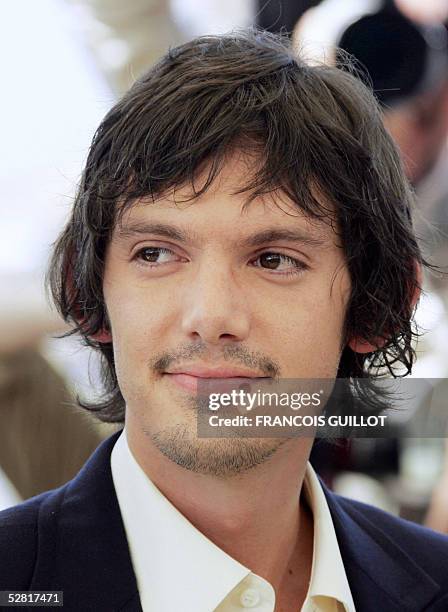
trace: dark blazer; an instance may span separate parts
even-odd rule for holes
[[[62,590],[64,594],[64,610],[72,612],[141,612],[139,596],[112,478],[110,464],[111,451],[119,434],[115,434],[101,445],[74,479],[58,489],[47,492],[0,513],[0,590]],[[448,538],[416,525],[393,517],[377,509],[345,499],[325,490],[357,612],[395,612],[448,611]]]

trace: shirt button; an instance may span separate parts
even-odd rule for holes
[[[254,607],[258,604],[260,600],[260,596],[257,590],[252,588],[248,588],[243,591],[240,597],[240,602],[244,608],[250,608]]]

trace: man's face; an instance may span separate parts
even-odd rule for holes
[[[198,379],[228,377],[335,378],[342,348],[343,325],[350,289],[350,281],[339,239],[329,224],[309,220],[283,193],[257,199],[244,208],[248,194],[234,194],[245,183],[250,169],[242,156],[234,155],[208,191],[189,203],[182,202],[192,193],[190,188],[179,189],[155,202],[140,202],[132,206],[115,229],[106,257],[104,292],[112,333],[117,377],[126,405],[126,425],[176,463],[196,472],[224,475],[240,472],[264,461],[282,445],[282,439],[202,439],[197,437],[196,411],[192,402]]]

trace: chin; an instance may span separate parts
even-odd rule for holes
[[[257,467],[270,460],[280,447],[286,442],[288,438],[197,438],[196,431],[185,425],[178,425],[162,429],[154,433],[148,431],[144,432],[150,437],[153,444],[165,457],[178,466],[194,473],[224,478],[235,476],[244,473]]]

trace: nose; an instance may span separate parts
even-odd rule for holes
[[[250,326],[250,313],[244,288],[236,282],[227,265],[220,265],[215,262],[201,266],[196,276],[188,285],[186,298],[184,302],[185,307],[182,316],[182,331],[188,336],[189,340],[202,341],[212,345],[217,345],[230,342],[240,342],[246,340],[249,334]]]

